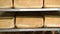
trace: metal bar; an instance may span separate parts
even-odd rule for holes
[[[35,29],[0,29],[0,32],[14,32],[25,31],[56,31],[60,30],[60,28],[39,28]]]
[[[60,8],[41,8],[39,9],[0,9],[0,11],[60,11]]]
[[[20,9],[20,11],[60,11],[58,8],[43,8],[41,9]]]

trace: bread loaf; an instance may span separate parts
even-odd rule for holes
[[[44,0],[44,7],[49,8],[59,8],[60,6],[60,0]]]
[[[60,16],[45,16],[45,22],[44,26],[47,27],[60,27]]]
[[[0,17],[0,28],[14,28],[14,18],[12,17]]]
[[[12,6],[12,0],[0,0],[0,8],[11,8]]]
[[[30,17],[22,17],[18,16],[20,17],[16,17],[16,27],[19,28],[38,28],[43,26],[43,18],[42,17],[38,18]]]
[[[14,0],[14,7],[17,8],[42,8],[43,4],[43,0]]]

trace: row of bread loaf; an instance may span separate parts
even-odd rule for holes
[[[13,17],[0,17],[0,28],[14,28],[15,24],[17,28],[39,28],[44,26],[45,27],[60,27],[60,16],[57,16],[47,15],[45,16],[45,20],[44,22],[43,17],[33,17],[21,16],[16,16],[16,20],[14,21],[15,18]],[[17,21],[16,22],[16,23],[13,22]]]
[[[13,0],[15,1],[11,0],[0,0],[0,8],[13,8],[11,7],[18,8],[43,8],[41,7],[50,8],[59,8],[60,6],[60,0]]]

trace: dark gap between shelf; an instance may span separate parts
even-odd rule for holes
[[[57,31],[28,31],[26,32],[0,32],[0,34],[52,34],[52,32],[54,32],[54,34],[59,34],[59,32]]]
[[[43,12],[38,12],[40,11],[34,12],[35,11],[29,12],[31,11],[27,12],[15,12],[17,13],[16,16],[42,16],[43,14]]]
[[[1,13],[0,16],[1,17],[7,17],[14,16],[15,12],[1,12],[3,13],[0,12]]]

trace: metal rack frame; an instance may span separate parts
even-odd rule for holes
[[[50,31],[55,30],[53,31],[57,30],[60,30],[60,28],[36,28],[34,29],[0,29],[0,32],[15,32],[26,31]],[[0,9],[0,11],[60,11],[60,8],[41,8],[39,9]]]

